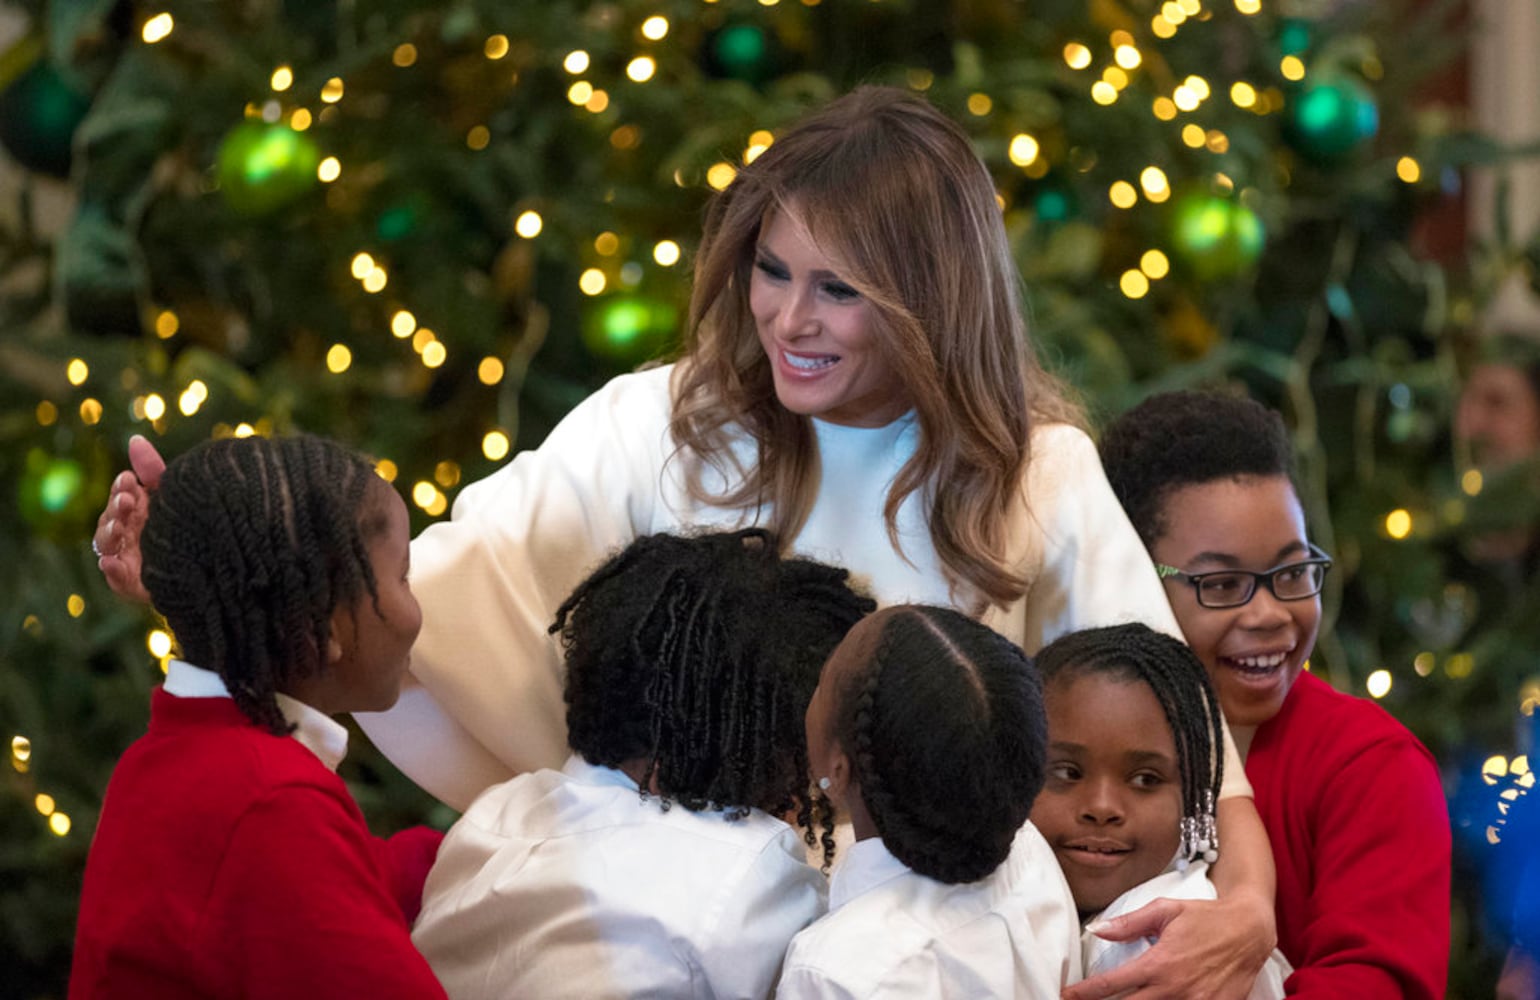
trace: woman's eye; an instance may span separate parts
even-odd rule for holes
[[[788,276],[784,268],[777,264],[765,258],[757,258],[755,262],[755,268],[768,277],[777,280],[785,280]]]
[[[827,282],[822,286],[825,293],[837,301],[848,301],[859,297],[860,293],[849,285],[842,282]]]

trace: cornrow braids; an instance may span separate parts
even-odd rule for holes
[[[849,588],[847,571],[802,558],[781,558],[776,537],[760,529],[688,537],[663,534],[640,537],[594,572],[559,608],[551,632],[559,633],[566,655],[565,695],[569,746],[592,764],[617,768],[629,761],[644,760],[643,795],[654,780],[666,806],[671,800],[691,810],[722,809],[740,817],[754,807],[776,816],[797,813],[809,846],[818,846],[813,823],[819,823],[827,856],[833,822],[808,797],[804,715],[825,659],[852,626],[876,606]]]
[[[884,845],[911,870],[946,883],[966,883],[986,877],[1004,861],[1046,778],[1046,720],[1039,674],[1021,649],[994,631],[950,608],[911,605],[884,609],[869,661],[852,666],[840,683],[834,723],[835,738],[850,751],[853,779]]]
[[[1071,632],[1044,647],[1035,659],[1046,685],[1070,681],[1082,676],[1102,674],[1126,681],[1142,681],[1153,691],[1169,724],[1176,748],[1183,808],[1181,852],[1184,860],[1214,860],[1218,850],[1214,827],[1214,809],[1223,779],[1223,734],[1220,707],[1203,665],[1183,642],[1138,622]]]
[[[367,460],[339,444],[309,435],[285,438],[235,438],[206,442],[171,461],[151,497],[140,544],[143,558],[142,579],[156,610],[166,619],[186,660],[222,676],[237,706],[255,723],[279,735],[292,731],[274,697],[291,681],[322,669],[333,610],[367,593],[378,600],[367,544],[385,528],[385,503],[371,501],[367,492],[378,480]]]
[[[1246,476],[1292,476],[1292,450],[1287,431],[1278,413],[1251,399],[1208,392],[1180,391],[1154,395],[1121,415],[1104,429],[1100,446],[1101,459],[1112,490],[1148,548],[1163,536],[1168,526],[1163,511],[1170,494],[1181,487]]]

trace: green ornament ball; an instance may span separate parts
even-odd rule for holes
[[[34,448],[28,453],[23,472],[18,483],[18,508],[24,520],[38,533],[47,537],[58,537],[91,519],[91,499],[85,467],[76,459],[54,455],[40,448]]]
[[[779,47],[776,37],[766,28],[758,24],[744,21],[733,21],[709,34],[704,44],[704,60],[707,71],[718,78],[733,79],[754,84],[762,83],[775,75],[779,61]]]
[[[1079,217],[1082,211],[1076,190],[1060,176],[1051,174],[1031,186],[1030,203],[1034,216],[1038,221],[1049,224],[1067,222]]]
[[[599,299],[585,315],[582,326],[582,339],[588,350],[597,357],[618,365],[631,367],[658,356],[671,344],[677,331],[678,311],[673,304],[640,295],[618,294]]]
[[[1374,96],[1367,86],[1351,76],[1333,75],[1311,81],[1291,96],[1284,128],[1284,139],[1301,154],[1315,162],[1329,165],[1349,157],[1377,134],[1379,123],[1379,110]]]
[[[1249,207],[1220,195],[1193,191],[1174,200],[1170,218],[1170,236],[1175,256],[1188,271],[1201,280],[1212,281],[1233,277],[1246,271],[1257,261],[1265,242],[1265,229],[1259,218]]]
[[[1315,26],[1313,22],[1300,18],[1283,18],[1279,23],[1277,40],[1279,53],[1285,55],[1303,56],[1314,42]]]
[[[27,169],[59,178],[66,178],[70,171],[74,136],[90,105],[89,97],[78,90],[46,59],[37,59],[0,92],[0,142],[14,159]]]
[[[313,138],[282,124],[244,121],[232,128],[221,143],[216,160],[216,175],[224,201],[233,211],[246,216],[266,215],[298,199],[320,183],[316,173],[321,156]]]

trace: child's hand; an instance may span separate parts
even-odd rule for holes
[[[150,598],[141,581],[142,560],[138,542],[148,513],[149,491],[157,488],[166,463],[151,443],[142,436],[136,435],[130,439],[128,450],[132,471],[121,472],[114,482],[105,508],[99,518],[91,546],[98,557],[98,565],[111,589],[125,599],[148,603]]]
[[[1134,961],[1069,987],[1062,994],[1063,1000],[1095,1000],[1116,996],[1136,1000],[1200,997],[1222,1000],[1244,1000],[1276,942],[1276,929],[1272,907],[1239,895],[1229,900],[1207,901],[1160,899],[1122,917],[1090,925],[1094,933],[1107,940],[1124,941],[1146,936],[1159,939],[1153,947]]]

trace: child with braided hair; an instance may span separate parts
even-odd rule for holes
[[[1137,623],[1071,632],[1046,646],[1034,660],[1043,678],[1049,732],[1047,781],[1032,810],[1031,819],[1051,846],[1069,883],[1082,920],[1125,915],[1158,898],[1215,899],[1217,893],[1208,878],[1208,866],[1219,857],[1214,806],[1221,784],[1223,763],[1221,710],[1201,664],[1184,643]],[[1114,944],[1086,930],[1081,937],[1086,976],[1117,968],[1149,948],[1144,938]],[[1254,984],[1249,1000],[1281,999],[1288,964],[1276,950]]]
[[[149,731],[126,751],[111,779],[86,867],[70,986],[71,999],[357,996],[378,1000],[442,997],[443,992],[408,936],[440,834],[420,827],[384,841],[371,838],[359,809],[334,771],[346,748],[347,730],[329,717],[333,712],[382,711],[396,702],[422,616],[408,583],[409,524],[405,504],[362,457],[319,437],[209,441],[172,461],[152,498],[141,540],[144,585],[181,647],[153,701]]]
[[[1044,777],[1045,725],[1039,676],[1022,650],[996,632],[951,609],[902,604],[885,609],[857,624],[827,662],[807,713],[808,755],[823,796],[849,813],[855,838],[831,876],[829,914],[793,939],[777,996],[784,999],[983,996],[1052,999],[1080,977],[1079,934],[1072,897],[1049,847],[1027,817]]]
[[[762,998],[771,994],[789,940],[825,910],[826,880],[807,863],[807,847],[832,848],[832,821],[812,808],[802,721],[824,661],[848,630],[875,606],[847,586],[847,571],[806,559],[780,556],[776,537],[760,528],[688,537],[663,534],[640,537],[601,566],[558,608],[555,627],[565,648],[568,757],[564,767],[521,774],[482,793],[450,831],[428,881],[415,939],[454,1000],[521,997],[598,999],[639,997]],[[803,837],[781,817],[797,816]]]

